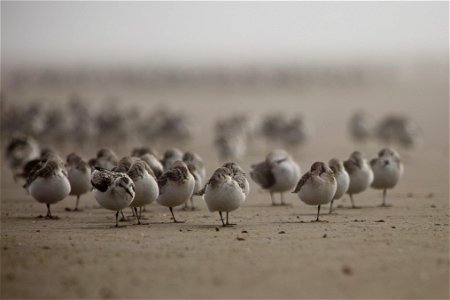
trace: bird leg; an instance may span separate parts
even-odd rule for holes
[[[272,203],[272,206],[276,206],[279,204],[276,204],[274,197],[274,196],[273,192],[270,192],[271,199]]]
[[[226,212],[226,224],[224,225],[229,226],[233,226],[237,224],[231,223],[229,223],[229,212]]]
[[[318,205],[318,210],[317,215],[316,222],[319,222],[320,211],[321,205]]]
[[[333,211],[333,205],[334,199],[332,199],[330,205],[329,213],[330,215]]]
[[[185,221],[177,221],[174,215],[172,207],[169,207],[170,210],[173,218],[173,222],[176,223],[185,223]]]
[[[219,211],[220,218],[223,226],[224,228],[226,225],[224,222],[223,218],[222,213],[223,212]]]

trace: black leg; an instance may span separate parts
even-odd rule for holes
[[[173,212],[173,208],[171,207],[168,208],[170,209],[173,219],[174,223],[183,223],[186,221],[177,221],[175,217]]]
[[[318,209],[316,221],[317,223],[319,220],[319,218],[321,205],[318,205]]]
[[[334,199],[332,199],[330,205],[329,213],[330,215],[333,211],[333,205]]]
[[[193,197],[192,195],[190,199],[191,206],[191,210],[195,210],[197,208],[194,206]]]
[[[381,205],[383,207],[387,207],[390,206],[386,204],[386,201],[387,189],[384,189],[383,192],[383,201]]]
[[[139,216],[137,207],[134,207],[133,210],[138,222],[138,226],[139,225],[141,224],[140,220],[140,216]]]
[[[123,212],[123,210],[120,210],[121,216],[121,220],[119,221],[127,221],[127,220]]]
[[[80,195],[77,195],[76,204],[75,209],[74,207],[74,211],[78,211],[79,209],[79,201]]]
[[[229,226],[233,226],[237,224],[229,223],[229,212],[226,212],[226,225]]]
[[[349,194],[352,206],[353,209],[358,208],[360,208],[354,204],[353,195],[351,194]]]
[[[118,212],[117,210],[115,217],[116,220],[115,227],[118,227],[118,220],[119,210]],[[122,212],[122,216],[123,214],[123,212],[121,211],[119,212]]]
[[[224,222],[222,213],[220,210],[219,213],[220,217],[223,227],[227,226],[226,225]]]
[[[52,217],[50,209],[50,204],[46,204],[47,208],[47,213],[46,218],[47,218],[51,219]]]
[[[284,194],[282,193],[280,193],[281,205],[283,205],[283,206],[287,204],[284,202]]]
[[[272,203],[272,206],[277,206],[277,205],[274,198],[273,192],[270,192],[271,199]]]

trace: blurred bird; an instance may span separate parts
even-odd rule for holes
[[[11,169],[15,182],[17,179],[18,173],[24,166],[28,162],[39,157],[39,147],[36,141],[32,138],[28,136],[22,135],[15,135],[9,142],[5,152],[5,158],[7,166]]]
[[[92,187],[90,182],[91,178],[91,170],[87,163],[79,156],[75,153],[70,153],[66,159],[66,167],[68,174],[68,178],[71,186],[70,195],[74,195],[77,197],[76,201],[76,205],[73,211],[79,211],[79,202],[80,196],[90,191]]]
[[[372,188],[377,189],[383,189],[383,200],[381,206],[388,206],[386,203],[386,197],[387,189],[391,189],[395,187],[398,182],[403,174],[404,170],[403,164],[401,163],[400,156],[394,149],[388,148],[384,148],[378,153],[378,157],[371,160],[370,163],[374,176],[374,179],[371,185]]]
[[[347,172],[344,167],[342,162],[335,158],[334,158],[329,161],[328,165],[329,167],[333,172],[337,183],[337,187],[336,192],[332,200],[331,199],[329,214],[331,214],[333,210],[333,206],[334,200],[340,199],[347,191],[350,183],[350,178]]]
[[[301,176],[300,168],[297,164],[286,151],[279,149],[269,153],[264,161],[260,163],[251,166],[252,168],[250,175],[253,180],[264,189],[269,191],[273,206],[277,205],[274,198],[274,193],[280,193],[281,201],[281,205],[285,205],[283,193],[294,189],[298,182]]]
[[[349,194],[352,205],[352,208],[359,208],[354,204],[353,195],[356,194],[361,193],[369,187],[373,180],[373,173],[370,167],[359,151],[353,152],[348,160],[344,161],[344,165],[345,169],[349,175],[350,179],[350,183],[347,192]]]

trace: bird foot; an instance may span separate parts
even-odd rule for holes
[[[60,218],[57,216],[47,215],[46,214],[45,219],[50,219],[57,220]]]

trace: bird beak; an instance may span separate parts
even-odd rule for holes
[[[385,160],[384,162],[384,166],[390,165],[389,164],[389,160]]]
[[[132,192],[130,188],[126,188],[126,192],[132,197],[134,197]]]

